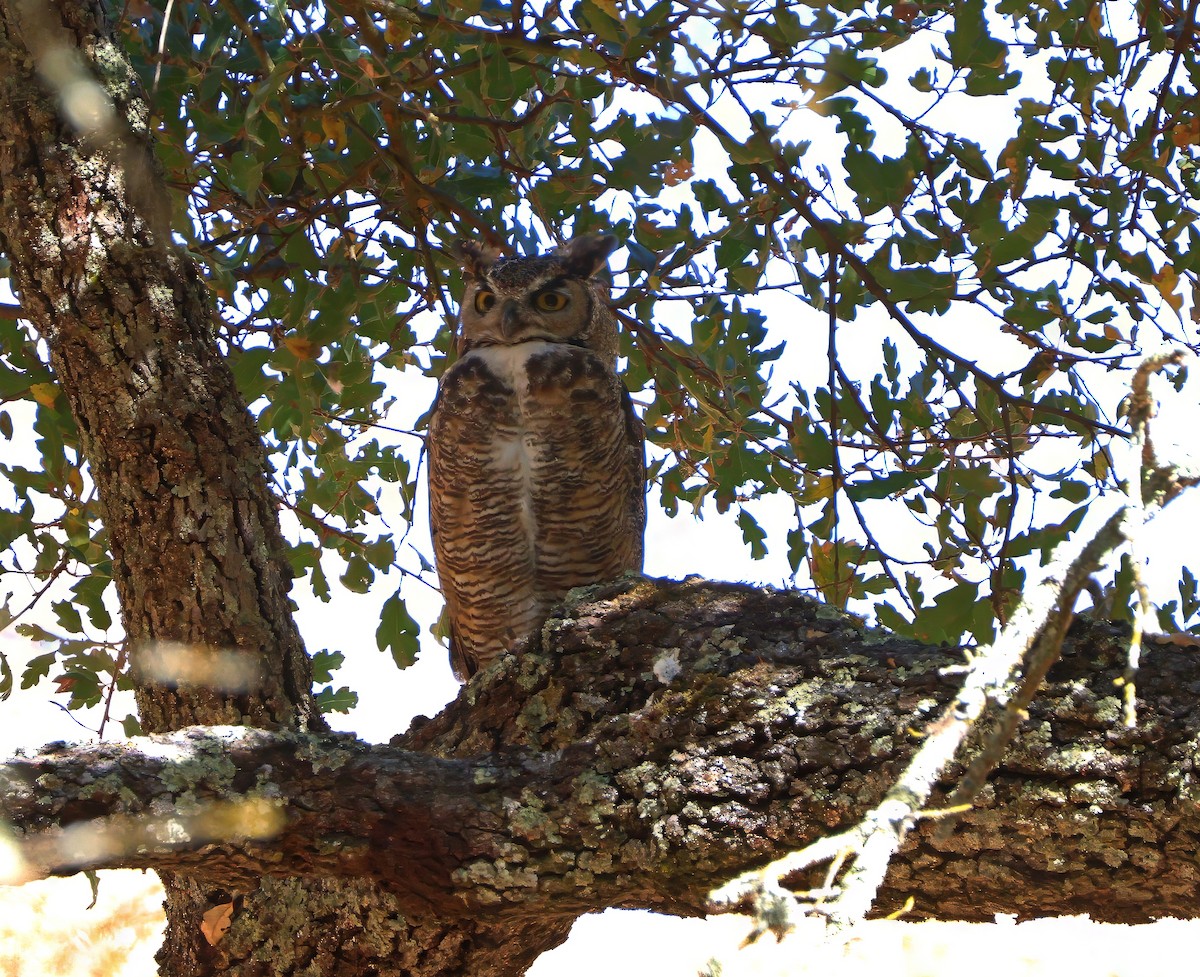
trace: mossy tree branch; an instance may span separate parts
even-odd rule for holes
[[[52,854],[59,829],[88,822],[137,843],[110,847],[98,864],[170,868],[228,886],[266,874],[371,878],[393,892],[398,907],[458,915],[567,915],[610,906],[643,906],[686,915],[704,912],[708,890],[738,872],[852,824],[888,790],[918,744],[913,730],[955,694],[960,654],[875,633],[798,594],[692,581],[625,583],[564,609],[526,649],[472,683],[444,713],[384,747],[293,733],[193,730],[145,743],[51,750],[10,764],[1,812],[24,834],[27,854],[42,873],[77,869],[70,853]],[[1200,731],[1200,662],[1169,644],[1151,644],[1142,664],[1140,726],[1121,725],[1120,678],[1127,632],[1111,624],[1078,623],[1020,735],[973,808],[946,838],[918,823],[894,863],[874,911],[890,912],[912,896],[917,916],[986,920],[998,912],[1030,916],[1088,912],[1096,918],[1130,922],[1199,912],[1194,854],[1200,840],[1194,762]]]

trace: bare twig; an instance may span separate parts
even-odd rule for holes
[[[801,911],[820,914],[839,929],[865,918],[883,881],[891,860],[918,819],[961,811],[977,793],[1009,744],[1052,663],[1058,659],[1078,594],[1093,575],[1134,538],[1149,511],[1156,510],[1200,477],[1158,464],[1148,433],[1154,405],[1148,390],[1149,377],[1169,365],[1181,363],[1186,353],[1172,352],[1145,361],[1134,376],[1130,415],[1142,462],[1130,501],[1119,505],[1092,536],[1081,533],[1059,545],[1039,581],[1025,592],[1025,598],[992,644],[977,651],[956,697],[927,729],[925,741],[884,799],[851,830],[822,839],[759,870],[741,875],[709,895],[713,904],[726,907],[747,902],[754,904],[759,926],[752,936],[769,929],[781,936],[790,927],[789,914],[805,903]],[[984,724],[990,724],[967,771],[949,799],[950,811],[932,812],[926,809],[937,783],[951,763],[962,758]],[[834,875],[843,861],[847,867],[835,886],[832,874],[824,889],[798,897],[781,884],[790,875],[823,862],[832,862]]]
[[[1179,365],[1190,356],[1183,350],[1171,350],[1149,358],[1139,366],[1132,380],[1128,414],[1134,437],[1135,459],[1124,479],[1132,513],[1127,530],[1131,567],[1137,603],[1133,618],[1127,666],[1122,688],[1124,724],[1128,727],[1136,727],[1136,674],[1139,667],[1143,637],[1147,632],[1154,633],[1160,629],[1152,607],[1148,587],[1144,579],[1141,541],[1142,531],[1148,517],[1147,506],[1154,504],[1153,493],[1148,497],[1144,487],[1145,482],[1155,483],[1154,475],[1162,471],[1150,432],[1150,424],[1157,411],[1156,400],[1149,386],[1151,377],[1171,365]]]

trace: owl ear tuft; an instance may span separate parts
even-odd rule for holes
[[[464,277],[477,280],[485,276],[486,272],[502,257],[502,253],[498,248],[472,240],[463,240],[457,243],[456,249],[462,261]]]
[[[607,259],[620,245],[620,240],[616,235],[605,233],[590,233],[575,237],[556,251],[556,255],[562,262],[569,273],[584,279],[591,278],[607,267]]]

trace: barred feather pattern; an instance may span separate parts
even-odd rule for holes
[[[487,344],[468,351],[444,374],[430,422],[428,448],[431,523],[438,572],[445,598],[454,671],[464,681],[541,624],[554,604],[573,588],[607,580],[642,568],[645,509],[644,430],[624,386],[605,355],[567,342],[530,339],[509,345]]]

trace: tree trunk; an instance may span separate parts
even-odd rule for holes
[[[910,728],[949,692],[946,655],[872,634],[802,598],[735,588],[627,586],[547,627],[520,656],[477,679],[446,713],[355,767],[324,764],[340,747],[293,738],[323,728],[311,702],[308,660],[289,611],[286,551],[266,481],[263,446],[210,330],[211,302],[193,265],[171,242],[149,143],[148,110],[99,0],[0,0],[0,240],[26,313],[46,342],[102,503],[124,626],[131,642],[141,721],[149,732],[225,723],[276,729],[273,764],[225,743],[202,768],[177,765],[132,799],[116,789],[139,769],[135,753],[93,759],[73,801],[54,802],[55,779],[68,784],[69,756],[36,757],[30,783],[5,792],[7,817],[42,838],[48,810],[64,824],[135,813],[144,826],[161,812],[138,801],[170,802],[172,832],[199,801],[249,801],[284,818],[279,838],[264,842],[242,817],[205,837],[203,821],[167,852],[146,842],[142,855],[46,855],[46,865],[153,863],[167,883],[168,934],[159,960],[167,976],[288,974],[514,975],[563,938],[578,913],[613,904],[700,913],[710,885],[852,820],[877,799],[912,748]],[[1115,637],[1101,629],[1067,662],[981,804],[946,838],[923,824],[892,871],[882,910],[913,894],[920,913],[961,918],[1085,911],[1109,920],[1197,914],[1195,769],[1199,677],[1183,656],[1145,656],[1142,726],[1131,732],[1117,726]],[[284,769],[361,777],[357,782],[280,781]],[[411,764],[405,777],[381,779],[379,762]],[[352,799],[374,814],[354,819],[343,806]],[[418,773],[432,786],[408,796]]]
[[[309,662],[288,605],[289,566],[273,499],[267,488],[263,443],[213,338],[211,299],[192,262],[171,242],[163,201],[168,198],[151,155],[149,109],[101,0],[0,0],[0,247],[11,261],[13,284],[28,317],[50,349],[50,363],[67,398],[104,514],[124,628],[129,639],[142,728],[153,733],[201,723],[320,729],[324,724],[312,704]],[[363,884],[280,882],[231,894],[167,873],[168,930],[159,964],[167,975],[292,973],[317,960],[317,972],[376,974],[509,973],[510,944],[528,939],[532,961],[543,943],[564,938],[562,926],[546,924],[547,937],[431,920],[395,918],[386,896]],[[232,929],[213,947],[197,922],[207,910],[229,902],[236,907]]]
[[[0,243],[12,263],[14,285],[26,314],[48,345],[52,366],[71,409],[99,497],[112,553],[114,578],[137,677],[139,716],[146,731],[219,723],[321,728],[311,701],[309,663],[288,606],[288,562],[273,500],[268,492],[263,442],[213,338],[211,299],[193,264],[172,243],[158,204],[148,213],[137,201],[166,198],[150,153],[148,108],[99,3],[47,3],[43,0],[12,0],[0,6],[0,64],[4,80],[0,112],[6,134],[0,147]],[[161,648],[188,648],[194,668],[208,678],[233,675],[226,687],[165,676]],[[108,98],[113,106],[109,123],[82,131],[67,122],[73,101]],[[66,59],[76,60],[80,78],[63,78],[51,65]]]

